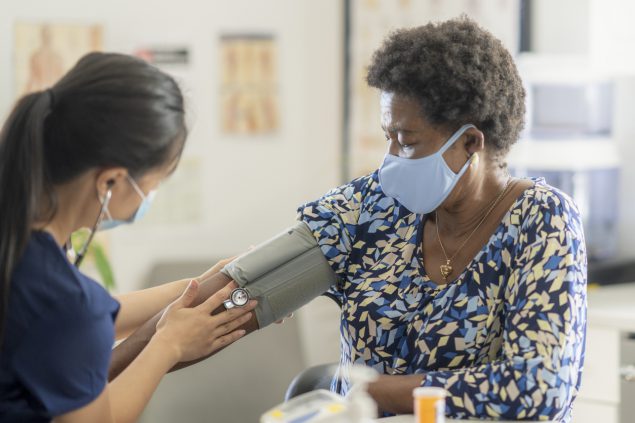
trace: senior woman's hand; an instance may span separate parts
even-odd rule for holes
[[[414,401],[412,392],[416,388],[420,386],[423,380],[423,375],[419,374],[413,375],[382,375],[375,381],[368,385],[368,392],[377,404],[380,412],[387,412],[397,414],[412,414]]]

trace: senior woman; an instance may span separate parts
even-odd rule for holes
[[[572,404],[579,387],[583,360],[586,318],[586,254],[579,212],[570,198],[541,179],[511,178],[506,169],[505,156],[523,128],[525,92],[511,56],[499,41],[467,17],[394,32],[375,54],[368,71],[368,83],[380,90],[381,122],[389,149],[379,170],[338,188],[299,209],[299,218],[307,223],[339,280],[330,292],[341,301],[341,365],[359,363],[374,367],[383,375],[368,389],[384,413],[412,413],[412,389],[419,386],[438,386],[448,391],[446,415],[463,418],[548,419],[569,422]],[[225,275],[208,275],[210,286],[228,283]],[[343,394],[349,389],[345,380],[332,386]]]
[[[342,361],[368,364],[386,374],[369,390],[383,410],[400,413],[412,410],[411,390],[418,386],[438,386],[448,390],[447,414],[458,417],[495,417],[568,421],[580,381],[584,351],[586,312],[586,255],[579,211],[569,197],[541,180],[510,178],[504,158],[523,127],[524,91],[513,60],[500,41],[468,19],[461,19],[398,31],[375,53],[368,71],[368,83],[381,91],[381,123],[389,148],[380,170],[337,189],[301,209],[301,217],[308,222],[343,282],[335,292],[342,300]]]

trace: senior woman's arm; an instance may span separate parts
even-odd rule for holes
[[[120,374],[137,356],[146,346],[156,331],[156,326],[163,312],[161,311],[151,319],[142,325],[131,335],[113,349],[109,371],[109,380],[112,380]],[[195,306],[203,302],[212,295],[232,281],[229,277],[221,273],[215,266],[197,280],[200,282],[198,295],[192,306]],[[258,325],[254,312],[252,318],[245,324],[241,328],[250,333],[258,329]],[[178,364],[173,370],[188,366],[204,359],[202,358],[193,362]],[[213,312],[215,313],[220,312],[225,309],[221,307]],[[217,350],[212,355],[221,350]]]
[[[115,299],[120,303],[120,307],[115,324],[116,340],[124,339],[142,325],[161,311],[182,294],[192,278],[188,278],[177,281],[164,283],[154,287],[122,294],[115,295]],[[217,263],[212,267],[202,276],[196,279],[200,281],[206,280],[211,276],[219,272],[224,266],[232,261],[235,257],[222,260]]]
[[[346,272],[348,255],[352,241],[352,233],[359,214],[359,200],[355,194],[363,191],[370,181],[371,177],[366,177],[330,191],[322,198],[314,202],[308,203],[299,209],[298,220],[303,220],[312,231],[320,227],[322,221],[328,221],[330,227],[317,231],[313,234],[320,243],[320,248],[336,275],[341,276]],[[109,376],[111,380],[119,374],[143,349],[154,334],[156,325],[160,317],[161,312],[144,324],[124,341],[113,350]],[[199,294],[195,304],[202,302],[211,295],[230,282],[230,278],[221,273],[212,274],[209,272],[198,279],[200,285]],[[258,329],[258,323],[254,312],[254,317],[243,327],[248,333]],[[184,367],[193,363],[181,363],[175,369]],[[337,288],[333,288],[331,294],[339,295]]]
[[[257,326],[261,328],[283,319],[288,315],[331,288],[338,279],[324,256],[308,226],[302,222],[297,222],[294,226],[290,227],[227,264],[221,272],[236,280],[236,284],[242,288],[259,303],[255,311]],[[148,332],[143,342],[134,344],[132,338],[117,349],[122,352],[127,345],[129,351],[131,345],[137,345],[139,349],[152,335],[152,328],[150,324],[144,329]],[[214,286],[214,280],[219,276],[211,275],[210,280],[204,282],[205,287]],[[114,362],[120,364],[119,353]],[[198,300],[203,301],[208,292],[203,292],[204,296]],[[208,279],[203,275],[202,280]],[[118,368],[121,364],[112,367]]]
[[[431,372],[408,376],[384,376],[368,390],[383,411],[398,413],[412,412],[412,388],[420,386],[442,387],[447,391],[446,414],[460,418],[545,419],[556,420],[564,414],[571,405],[579,387],[586,328],[586,255],[579,214],[573,205],[564,200],[553,197],[549,210],[536,211],[543,214],[520,251],[505,294],[506,307],[503,334],[502,359],[474,367]],[[550,225],[542,224],[547,218]]]

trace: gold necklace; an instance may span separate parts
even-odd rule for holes
[[[440,272],[444,281],[447,281],[447,277],[452,273],[453,269],[451,262],[461,250],[482,224],[502,198],[507,191],[511,183],[512,178],[509,177],[504,187],[483,217],[476,226],[451,257],[448,257],[440,237],[438,219],[438,212],[435,212],[435,222],[438,241],[446,260],[445,264],[440,265]]]

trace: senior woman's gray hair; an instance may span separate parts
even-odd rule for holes
[[[421,104],[425,120],[453,132],[466,123],[473,123],[484,133],[486,146],[502,158],[517,140],[524,125],[525,105],[525,91],[512,57],[501,41],[467,17],[463,16],[457,19],[394,31],[374,54],[368,70],[367,81],[370,86],[409,97]]]

